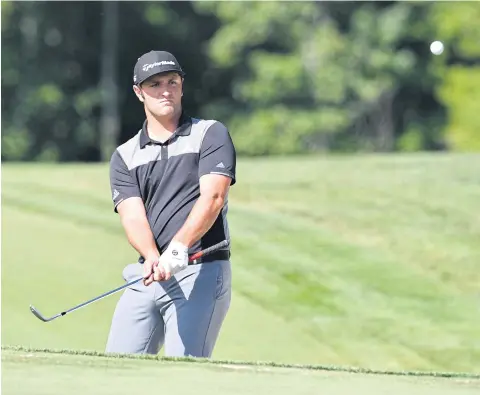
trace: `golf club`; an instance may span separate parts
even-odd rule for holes
[[[142,280],[143,280],[143,276],[135,280],[129,282],[121,286],[96,297],[90,300],[76,306],[68,310],[62,312],[49,318],[45,318],[33,305],[30,305],[30,309],[33,314],[39,319],[44,322],[48,322],[65,315],[71,312],[94,302],[119,291],[128,287]],[[205,249],[194,254],[189,257],[190,264],[196,264],[198,259],[203,256],[228,246],[230,241],[225,240]]]

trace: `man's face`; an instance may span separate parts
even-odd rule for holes
[[[155,116],[166,116],[175,114],[181,106],[182,89],[183,79],[176,73],[170,72],[156,75],[153,76],[143,82],[140,87],[134,85],[134,90],[139,100],[143,102],[147,110]]]

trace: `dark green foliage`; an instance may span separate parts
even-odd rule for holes
[[[143,109],[132,91],[132,69],[138,56],[151,49],[169,50],[175,54],[187,72],[184,100],[185,109],[194,116],[218,119],[229,126],[240,155],[264,155],[315,152],[465,150],[478,148],[479,111],[475,109],[480,81],[479,54],[480,31],[479,27],[480,6],[474,2],[457,3],[346,2],[139,2],[118,2],[118,43],[116,76],[118,93],[104,92],[118,102],[118,128],[113,139],[120,144],[137,132],[144,119]],[[102,43],[102,33],[109,16],[101,2],[2,2],[2,160],[72,161],[97,161],[109,156],[102,149],[102,96],[102,57],[111,37]],[[437,38],[446,45],[445,53],[437,58],[429,52],[429,43]]]

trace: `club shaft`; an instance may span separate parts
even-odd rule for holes
[[[73,311],[90,304],[105,297],[120,291],[125,288],[134,284],[142,280],[144,278],[142,277],[141,277],[137,279],[118,287],[117,288],[107,292],[94,298],[90,300],[80,304],[72,308],[61,313],[61,315],[64,315],[68,313]]]
[[[78,305],[60,313],[55,316],[48,319],[49,320],[59,317],[88,305],[103,298],[120,291],[130,286],[135,284],[144,279],[143,275],[142,277],[136,279],[114,289],[104,293],[92,299],[82,303]],[[197,253],[196,253],[189,257],[189,261],[192,261],[219,249],[220,249],[229,245],[229,241],[225,240],[220,242]]]

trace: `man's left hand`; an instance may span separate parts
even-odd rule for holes
[[[168,280],[174,275],[188,266],[188,247],[181,243],[177,241],[172,241],[167,248],[164,253],[162,253],[160,257],[158,266],[155,267],[154,276],[154,281],[159,281]]]

